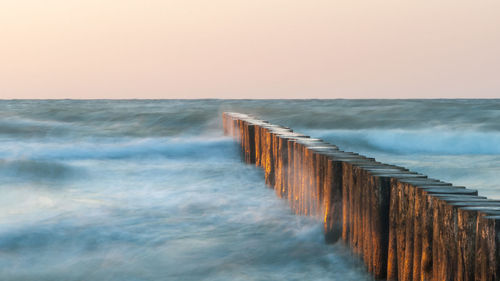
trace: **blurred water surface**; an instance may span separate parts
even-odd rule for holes
[[[480,190],[480,194],[500,199],[500,186],[495,182],[500,170],[500,100],[178,100],[4,101],[0,101],[0,280],[305,280],[370,280],[364,269],[341,244],[324,245],[320,222],[316,219],[292,215],[285,201],[276,198],[272,190],[265,187],[261,171],[240,161],[238,149],[231,139],[222,136],[221,113],[226,110],[251,113],[275,123],[291,126],[295,131],[326,139],[344,149],[376,157],[380,161],[401,165],[437,178]]]

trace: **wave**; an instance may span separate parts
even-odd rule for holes
[[[451,130],[471,130],[500,132],[500,122],[496,122],[500,117],[500,99],[482,100],[466,100],[455,99],[451,100],[273,100],[259,101],[255,100],[237,101],[227,101],[221,102],[221,107],[227,110],[253,114],[272,123],[284,125],[300,131],[307,129],[351,130],[358,129],[423,129],[431,127],[445,127]]]
[[[112,140],[108,139],[98,139],[86,141],[62,142],[53,141],[48,143],[32,142],[26,142],[21,145],[17,142],[4,143],[3,146],[8,149],[0,150],[0,158],[9,159],[29,159],[39,161],[68,160],[103,159],[117,159],[138,158],[165,157],[173,159],[194,157],[200,160],[222,157],[235,154],[236,145],[228,138],[214,138],[210,139],[192,138],[185,139],[177,138],[155,138],[133,139],[116,138]]]
[[[451,130],[500,131],[500,100],[132,100],[90,100],[86,101],[64,100],[42,101],[0,101],[0,136],[31,138],[43,137],[158,137],[191,136],[209,133],[213,135],[220,134],[221,128],[220,118],[223,111],[235,111],[254,114],[273,123],[285,125],[297,130],[312,129],[350,130],[357,129],[423,129],[431,127],[445,127]]]
[[[72,101],[65,100],[53,101],[45,101],[0,101],[0,136],[31,138],[60,137],[165,137],[170,136],[193,135],[209,132],[221,131],[219,105],[215,103],[195,101],[190,103],[186,101]]]
[[[306,132],[313,136],[321,138],[337,145],[342,149],[359,152],[373,151],[397,154],[416,154],[441,155],[463,155],[468,154],[488,155],[486,154],[496,155],[500,154],[500,133],[496,132],[464,131],[459,131],[445,130],[437,129],[411,130],[311,130]]]

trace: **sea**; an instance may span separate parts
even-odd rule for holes
[[[265,185],[262,170],[241,161],[239,150],[231,138],[223,135],[221,115],[224,111],[248,113],[337,145],[343,150],[357,152],[386,163],[396,164],[441,180],[479,190],[480,195],[500,199],[500,100],[340,100],[0,100],[0,281],[80,281],[213,280],[372,280],[363,265],[341,242],[331,245],[324,244],[321,221],[317,218],[294,215],[285,200],[277,198],[272,190]]]

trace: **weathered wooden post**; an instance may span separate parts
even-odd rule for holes
[[[384,164],[356,153],[341,151],[334,145],[296,133],[286,127],[275,125],[245,114],[226,112],[222,114],[224,135],[231,135],[240,144],[243,160],[263,168],[266,183],[273,188],[279,197],[288,199],[292,210],[298,214],[317,216],[323,219],[325,242],[332,243],[341,240],[350,246],[355,254],[359,255],[375,278],[391,280],[457,280],[471,280],[484,281],[500,280],[500,200],[489,200],[484,197],[477,196],[477,191],[459,187],[415,173],[401,167]]]

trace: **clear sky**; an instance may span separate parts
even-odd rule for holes
[[[0,0],[0,98],[456,98],[469,97],[500,98],[500,0],[380,0],[133,0]]]

